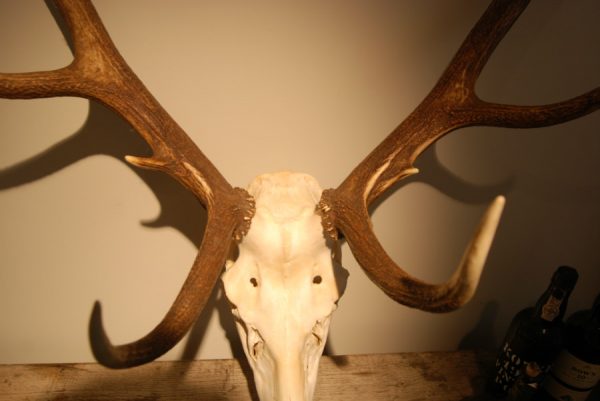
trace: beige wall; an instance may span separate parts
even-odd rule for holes
[[[244,186],[257,174],[285,169],[311,173],[326,187],[335,186],[424,97],[488,2],[478,0],[378,1],[124,1],[96,0],[97,8],[119,49],[150,90],[234,185]],[[0,299],[0,363],[93,361],[87,338],[87,324],[94,300],[102,300],[107,331],[117,344],[141,337],[161,319],[186,275],[201,237],[203,211],[192,198],[165,177],[132,169],[121,161],[124,154],[140,152],[139,142],[123,123],[104,109],[80,99],[51,99],[30,101],[0,101]],[[578,267],[581,277],[568,311],[588,306],[600,288],[600,112],[567,124],[530,131],[472,128],[450,134],[417,161],[422,173],[405,185],[374,211],[373,224],[389,254],[410,272],[426,280],[441,282],[451,274],[486,204],[499,192],[508,196],[505,215],[475,298],[464,309],[445,315],[428,314],[393,303],[367,279],[345,246],[343,259],[351,277],[330,332],[330,350],[337,354],[434,350],[497,345],[513,313],[535,301],[555,267],[564,263]],[[477,87],[482,96],[492,100],[525,104],[555,102],[600,85],[600,7],[597,0],[537,1],[532,4],[494,54]],[[68,64],[70,54],[43,1],[0,0],[0,71],[10,72],[52,68]],[[223,301],[214,301],[187,339],[165,357],[227,358],[233,354],[226,333],[232,326]]]

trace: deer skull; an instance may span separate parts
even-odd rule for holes
[[[150,156],[129,156],[125,159],[135,166],[166,172],[195,195],[208,212],[205,232],[189,274],[170,309],[156,327],[139,340],[114,346],[104,332],[99,306],[94,309],[91,322],[94,352],[100,362],[113,367],[128,367],[146,363],[164,354],[181,340],[206,305],[230,251],[230,240],[239,241],[237,258],[228,261],[222,278],[255,379],[257,389],[263,401],[311,400],[314,391],[319,357],[323,350],[331,316],[340,294],[333,271],[339,263],[336,236],[341,231],[354,256],[369,278],[387,295],[401,304],[431,312],[444,312],[457,309],[473,296],[504,205],[504,197],[497,197],[486,212],[458,267],[447,282],[432,285],[411,275],[391,259],[373,231],[369,208],[399,181],[417,172],[414,162],[425,149],[447,134],[462,127],[479,126],[529,128],[553,125],[574,119],[600,109],[600,87],[554,104],[530,106],[493,103],[482,99],[475,94],[475,83],[497,45],[528,4],[528,0],[494,0],[473,28],[436,84],[414,111],[362,160],[337,187],[322,191],[314,179],[304,174],[280,173],[260,176],[245,190],[233,187],[151,94],[118,52],[90,1],[80,0],[54,0],[71,39],[74,59],[68,66],[49,71],[18,73],[0,73],[0,98],[23,99],[63,96],[78,96],[99,102],[118,113],[148,144],[152,151]]]
[[[316,180],[309,175],[284,172],[258,176],[247,189],[255,201],[255,212],[250,229],[239,245],[239,254],[235,261],[229,260],[222,278],[247,358],[253,370],[256,387],[261,400],[312,400],[316,381],[319,360],[324,348],[332,312],[340,295],[334,273],[334,265],[339,263],[336,241],[325,238],[320,216],[316,210],[322,192]]]

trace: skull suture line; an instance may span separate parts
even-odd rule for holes
[[[248,188],[255,201],[255,212],[250,229],[239,245],[239,254],[236,261],[229,260],[222,278],[247,358],[253,370],[256,387],[261,400],[312,400],[316,382],[319,359],[324,348],[332,312],[340,295],[334,271],[339,261],[336,241],[324,237],[320,214],[315,211],[322,192],[316,180],[308,175],[283,172],[258,176]]]

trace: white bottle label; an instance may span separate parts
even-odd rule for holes
[[[590,394],[591,390],[584,390],[580,391],[567,388],[551,376],[550,376],[543,382],[543,387],[546,392],[551,395],[553,399],[563,401],[585,401],[589,394]]]
[[[566,351],[562,351],[553,365],[552,370],[552,374],[548,376],[543,385],[544,389],[557,400],[581,401],[585,400],[593,388],[600,381],[600,365],[596,365],[583,361]]]
[[[566,351],[562,351],[555,362],[552,369],[552,374],[561,381],[577,389],[586,390],[592,389],[598,382],[600,378],[600,365],[596,365],[583,361]]]

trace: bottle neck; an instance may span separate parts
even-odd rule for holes
[[[552,323],[559,322],[563,319],[566,309],[569,296],[573,289],[578,279],[578,273],[574,268],[567,266],[560,266],[553,275],[549,286],[539,299],[536,304],[534,317],[539,319],[544,323]]]
[[[561,321],[564,316],[570,291],[555,285],[551,285],[537,301],[534,314],[536,318],[538,318],[545,322],[551,323]]]

